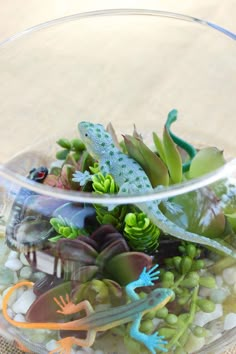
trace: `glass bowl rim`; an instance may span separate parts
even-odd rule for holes
[[[205,187],[219,180],[230,176],[236,169],[236,159],[232,159],[222,167],[204,176],[166,187],[160,188],[154,188],[151,192],[126,194],[128,195],[103,194],[102,196],[91,193],[68,190],[61,189],[44,185],[33,181],[19,174],[12,171],[4,164],[0,165],[0,176],[7,181],[15,184],[20,187],[25,188],[37,193],[55,198],[76,202],[97,203],[112,205],[139,203],[155,200],[160,200],[186,193],[201,188]],[[187,15],[172,12],[149,9],[141,9],[119,8],[117,9],[108,9],[82,12],[54,19],[34,26],[26,29],[0,42],[0,49],[9,43],[28,35],[43,29],[71,21],[79,20],[91,17],[104,16],[125,16],[130,15],[167,17],[172,19],[186,21],[206,26],[223,34],[231,39],[236,40],[236,34],[214,23],[201,19]]]

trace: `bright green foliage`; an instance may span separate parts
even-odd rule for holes
[[[124,220],[127,213],[132,210],[130,206],[126,205],[120,205],[116,206],[113,210],[110,210],[105,206],[98,204],[94,205],[96,211],[96,215],[97,219],[100,224],[110,224],[114,226],[117,230],[121,231],[123,230]],[[92,176],[92,186],[95,193],[102,194],[114,194],[118,193],[119,189],[112,176],[108,174],[105,177],[102,173],[98,173]],[[96,169],[96,165],[94,168]]]
[[[145,252],[150,253],[154,252],[157,248],[159,243],[158,241],[160,233],[160,231],[157,226],[153,224],[149,218],[147,218],[145,214],[141,212],[140,213],[136,212],[137,213],[128,213],[125,218],[124,235],[128,243],[131,248],[136,251],[141,251]]]
[[[105,176],[101,173],[97,173],[99,174],[93,175],[92,180],[92,186],[94,191],[99,194],[115,194],[118,192],[119,188],[115,182],[112,176],[108,174],[108,175]]]
[[[71,224],[65,219],[60,216],[57,218],[52,218],[50,219],[50,223],[58,234],[58,235],[55,236],[49,239],[50,242],[57,242],[59,239],[64,238],[73,239],[77,238],[79,234],[83,234],[84,235],[86,234],[85,230],[82,230],[75,227]]]

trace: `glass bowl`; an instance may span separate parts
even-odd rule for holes
[[[0,49],[1,105],[0,137],[2,145],[0,173],[1,203],[1,262],[0,266],[1,334],[23,349],[39,353],[130,353],[167,352],[176,354],[199,352],[219,353],[234,343],[236,320],[235,298],[236,258],[236,186],[235,133],[233,127],[233,115],[235,111],[236,73],[235,63],[236,51],[234,34],[212,23],[183,15],[151,10],[119,9],[83,13],[51,21],[29,29],[4,41]],[[179,117],[173,129],[171,124]],[[80,137],[76,129],[79,122]]]

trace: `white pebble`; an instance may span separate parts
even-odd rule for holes
[[[216,289],[212,289],[211,293],[210,294],[210,300],[214,302],[215,303],[223,303],[226,298],[230,295],[230,291],[226,288],[220,288]]]
[[[234,285],[236,281],[236,267],[231,267],[224,269],[224,270],[222,274],[224,281],[229,285]]]
[[[20,256],[20,261],[21,261],[23,265],[28,266],[29,266],[29,262],[28,261],[23,253],[21,253]]]
[[[236,313],[230,313],[225,316],[224,325],[224,330],[228,330],[233,328],[236,327]]]
[[[32,273],[32,268],[28,266],[24,266],[20,271],[20,277],[24,279],[29,279]]]
[[[30,290],[26,290],[16,301],[12,306],[13,311],[16,313],[26,314],[27,311],[31,304],[35,301],[36,297],[31,288]]]
[[[23,265],[21,261],[17,258],[8,258],[6,262],[5,263],[5,267],[11,269],[13,271],[17,271],[21,269]]]
[[[25,318],[22,314],[18,313],[20,314],[16,314],[14,318],[15,321],[20,322],[26,322]]]
[[[58,346],[58,344],[56,340],[53,339],[49,341],[46,343],[46,349],[49,351],[51,351],[57,348]]]
[[[216,275],[215,280],[216,280],[216,284],[218,287],[222,287],[223,283],[223,279],[222,276],[218,275]]]
[[[195,316],[194,323],[196,325],[200,326],[204,326],[205,324],[214,320],[221,317],[223,314],[223,309],[221,304],[217,304],[215,305],[215,309],[214,311],[210,313],[206,313],[202,311],[197,312]]]
[[[14,259],[18,258],[18,254],[19,256],[18,252],[12,250],[9,252],[8,259]]]

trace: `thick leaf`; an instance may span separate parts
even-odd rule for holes
[[[153,188],[159,185],[168,185],[169,179],[168,171],[165,165],[161,159],[139,139],[125,134],[124,138],[125,144],[129,155],[139,163],[147,175],[153,187]]]
[[[157,152],[162,160],[163,161],[166,163],[165,152],[164,153],[164,148],[163,144],[161,140],[155,132],[153,132],[153,139]]]
[[[208,147],[200,150],[193,159],[191,163],[189,171],[188,176],[190,179],[199,177],[203,175],[211,172],[219,168],[225,164],[225,161],[223,156],[223,152],[219,150],[215,147]]]
[[[30,307],[27,312],[26,316],[26,320],[30,322],[48,322],[61,321],[66,322],[67,316],[57,313],[58,307],[57,303],[53,299],[54,297],[59,298],[61,295],[65,299],[66,295],[71,293],[71,282],[63,282],[63,283],[49,290],[37,298]]]
[[[113,280],[118,282],[121,285],[126,285],[132,281],[137,280],[144,267],[150,268],[152,264],[152,257],[145,254],[141,252],[127,252],[116,256],[111,259],[106,265],[105,269],[107,273]]]
[[[163,137],[163,142],[165,157],[170,176],[173,183],[180,183],[182,180],[182,161],[181,156],[175,144],[168,131],[166,127],[164,128]]]

